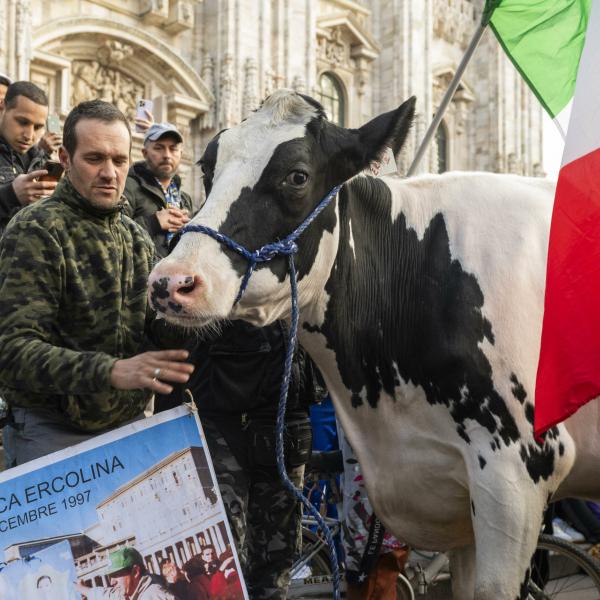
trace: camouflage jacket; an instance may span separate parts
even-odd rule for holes
[[[24,208],[13,218],[0,241],[0,393],[11,405],[34,408],[63,415],[68,423],[83,431],[98,431],[130,419],[142,411],[149,397],[147,390],[115,390],[110,385],[110,371],[117,358],[129,357],[143,351],[145,342],[146,285],[153,258],[153,244],[143,229],[121,213],[120,206],[109,212],[96,209],[77,193],[67,179],[63,179],[52,196]]]

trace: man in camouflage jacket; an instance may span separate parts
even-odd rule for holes
[[[52,196],[22,209],[10,223],[0,243],[0,393],[9,403],[12,414],[6,445],[13,463],[19,464],[76,443],[140,416],[152,392],[170,393],[172,387],[163,381],[186,382],[193,367],[184,362],[187,351],[144,352],[144,328],[146,317],[146,282],[153,260],[154,248],[146,233],[121,212],[121,197],[129,164],[131,136],[125,117],[112,105],[99,101],[81,103],[66,119],[60,158],[67,174]]]

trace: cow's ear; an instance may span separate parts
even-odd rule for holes
[[[416,97],[413,96],[396,109],[378,116],[363,126],[358,130],[360,142],[363,149],[363,157],[364,163],[361,168],[365,168],[375,160],[381,157],[387,147],[391,148],[395,156],[398,154],[407,136],[413,121],[415,111]]]

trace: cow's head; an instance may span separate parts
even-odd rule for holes
[[[321,106],[312,98],[287,90],[279,90],[265,100],[261,108],[236,127],[221,132],[209,143],[201,160],[207,197],[206,203],[192,222],[204,225],[223,233],[251,251],[285,237],[297,227],[332,188],[356,175],[382,154],[387,146],[398,152],[407,134],[413,117],[415,100],[411,98],[396,110],[381,115],[359,129],[345,129],[328,121]],[[244,258],[220,244],[206,234],[190,232],[183,235],[172,253],[154,268],[149,281],[149,295],[152,306],[170,320],[193,328],[226,318],[242,318],[262,326],[288,314],[290,307],[286,257],[280,257],[257,267],[240,302],[234,304],[247,264]],[[314,293],[321,292],[335,258],[336,228],[336,210],[334,201],[297,240],[300,248],[296,258],[301,305],[306,304]]]

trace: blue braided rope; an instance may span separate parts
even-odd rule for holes
[[[279,255],[286,255],[288,259],[288,266],[290,277],[291,299],[292,309],[290,331],[287,346],[276,421],[276,456],[278,473],[285,487],[302,503],[317,522],[327,542],[331,561],[333,585],[334,600],[340,600],[340,574],[336,548],[330,529],[321,515],[312,504],[290,480],[285,467],[284,442],[285,417],[293,357],[296,348],[299,317],[297,279],[294,256],[298,251],[296,240],[340,191],[341,186],[335,186],[321,201],[298,227],[283,240],[265,245],[252,253],[225,235],[203,225],[188,225],[180,230],[180,235],[190,232],[204,233],[244,257],[249,263],[241,283],[234,305],[239,301],[257,264],[267,262]]]

